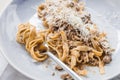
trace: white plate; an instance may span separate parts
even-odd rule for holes
[[[34,63],[30,56],[28,54],[24,47],[17,43],[15,38],[17,30],[17,25],[20,23],[28,21],[30,17],[34,15],[36,11],[34,8],[43,0],[16,0],[12,2],[0,17],[0,44],[2,48],[3,49],[1,49],[4,55],[12,66],[23,74],[33,79],[38,80],[60,80],[60,75],[65,72],[61,72],[55,71],[54,66],[57,63],[47,61],[43,63]],[[114,77],[120,73],[119,68],[120,70],[120,65],[119,61],[120,61],[119,55],[120,57],[119,51],[120,53],[120,45],[119,47],[120,40],[118,36],[119,32],[118,27],[114,26],[108,22],[110,20],[106,20],[106,18],[110,17],[105,14],[104,16],[103,13],[104,14],[103,10],[104,10],[108,12],[114,11],[115,13],[115,6],[118,6],[120,3],[116,2],[118,0],[112,0],[108,2],[107,0],[103,0],[97,1],[99,0],[95,0],[87,2],[88,7],[94,9],[88,9],[92,14],[93,20],[100,26],[104,26],[100,29],[103,30],[104,30],[108,32],[108,37],[111,43],[111,44],[116,50],[113,55],[113,60],[109,65],[105,66],[106,74],[104,75],[100,75],[99,72],[98,68],[88,68],[89,70],[88,76],[86,77],[81,77],[85,80],[104,80],[109,79]],[[99,7],[100,3],[103,6],[104,4],[104,7],[103,7]],[[55,72],[55,76],[52,76],[52,73]],[[115,5],[113,9],[113,4]],[[93,4],[94,6],[96,8],[93,8]],[[97,6],[96,3],[99,3]],[[115,20],[116,24],[118,23]],[[112,4],[109,3],[113,2],[112,3]],[[46,64],[50,63],[49,64],[49,65]],[[45,67],[48,66],[48,68]],[[103,16],[101,16],[102,14]]]

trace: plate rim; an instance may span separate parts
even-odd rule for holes
[[[1,55],[2,54],[10,65],[16,70],[25,76],[31,79],[36,80],[40,80],[38,79],[36,78],[38,77],[34,77],[32,76],[28,73],[24,71],[14,64],[6,54],[4,51],[5,51],[5,48],[2,47],[2,43],[0,46]],[[10,5],[12,4],[10,3],[14,2],[12,0],[4,7],[5,8],[1,10],[0,17],[0,19],[2,15],[8,7]],[[120,73],[120,72],[118,73],[117,73],[109,77],[106,77],[106,80],[113,79],[119,75]]]
[[[30,75],[24,71],[19,68],[20,67],[15,66],[15,64],[9,59],[10,58],[5,55],[3,50],[1,48],[0,50],[1,52],[10,65],[16,70],[25,76],[29,78],[35,80],[39,80],[36,78],[30,76],[32,75]]]

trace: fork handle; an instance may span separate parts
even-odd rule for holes
[[[82,78],[71,69],[60,60],[54,55],[50,52],[46,52],[47,55],[48,53],[48,56],[58,64],[68,73],[70,74],[68,75],[70,75],[76,80],[84,80]]]

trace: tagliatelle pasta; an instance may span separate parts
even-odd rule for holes
[[[42,54],[43,52],[47,50],[43,45],[44,39],[44,35],[40,35],[43,33],[41,32],[41,34],[37,35],[38,33],[36,31],[35,27],[34,27],[28,23],[27,24],[23,24],[19,25],[18,30],[17,37],[17,41],[20,43],[25,44],[26,49],[35,60],[40,61],[45,61],[43,60],[47,59],[48,56],[46,54]],[[42,32],[44,33],[46,32]]]
[[[38,15],[42,21],[43,22],[43,26],[47,28],[44,31],[38,30],[32,25],[28,23],[19,25],[17,35],[17,41],[22,44],[24,44],[27,51],[29,52],[33,59],[34,59],[41,62],[42,61],[46,60],[48,57],[45,53],[47,49],[46,48],[44,45],[44,42],[48,44],[49,48],[50,51],[54,54],[62,61],[67,65],[73,70],[80,75],[87,75],[87,71],[85,68],[85,66],[98,66],[100,69],[100,73],[104,74],[103,73],[105,72],[104,69],[105,64],[107,64],[111,62],[111,56],[112,50],[107,40],[106,34],[104,32],[100,32],[98,29],[96,24],[91,21],[91,17],[89,13],[86,10],[83,4],[77,0],[46,0],[46,2],[42,4],[38,7]]]

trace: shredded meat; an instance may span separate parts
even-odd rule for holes
[[[105,55],[103,58],[103,62],[107,64],[109,64],[112,60],[111,55]]]
[[[54,68],[59,71],[63,70],[64,69],[60,66],[58,65]]]
[[[55,76],[55,73],[53,71],[52,76]]]
[[[61,78],[64,80],[75,80],[68,74],[65,74],[61,75]]]

